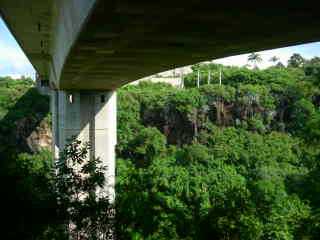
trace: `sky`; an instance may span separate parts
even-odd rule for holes
[[[298,53],[304,57],[304,58],[309,59],[316,56],[320,56],[320,42],[313,42],[313,43],[298,45],[289,47],[281,48],[258,52],[263,60],[258,66],[260,68],[265,68],[269,67],[274,64],[270,61],[270,57],[277,56],[284,65],[286,65],[288,60],[294,53]],[[241,55],[214,60],[215,63],[220,63],[226,65],[243,66],[247,64],[247,59],[249,54],[243,54]]]
[[[13,78],[18,78],[22,76],[30,77],[34,78],[35,74],[35,71],[31,64],[19,46],[16,41],[7,28],[7,27],[0,17],[0,76],[10,76]]]
[[[18,78],[22,76],[30,77],[35,78],[35,71],[30,62],[25,55],[11,34],[3,21],[0,16],[0,76],[9,76],[13,78]],[[305,58],[309,59],[315,56],[320,56],[320,41],[312,43],[283,48],[276,49],[258,52],[261,56],[263,60],[258,66],[260,68],[265,68],[270,66],[273,64],[269,61],[272,56],[277,56],[283,64],[286,64],[288,60],[293,53],[299,53]],[[230,57],[214,60],[214,62],[219,63],[226,65],[243,66],[247,64],[247,58],[249,54],[244,54],[236,56]]]

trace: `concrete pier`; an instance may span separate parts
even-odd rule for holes
[[[57,160],[59,157],[59,152],[63,149],[67,142],[72,136],[76,136],[82,143],[89,142],[91,148],[89,154],[89,158],[101,158],[103,165],[107,167],[106,175],[106,188],[101,190],[101,194],[107,194],[112,203],[115,197],[114,187],[115,181],[115,156],[116,134],[116,93],[112,91],[52,91],[52,115],[54,142],[54,155]]]

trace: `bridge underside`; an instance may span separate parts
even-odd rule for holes
[[[261,9],[233,8],[219,8],[215,6],[214,1],[201,1],[190,3],[186,1],[160,1],[164,4],[150,2],[138,4],[137,1],[133,1],[111,5],[101,1],[71,52],[66,62],[61,81],[61,88],[71,88],[114,89],[129,82],[156,73],[177,67],[196,63],[201,61],[259,50],[286,46],[320,39],[320,13],[311,9],[269,8]]]
[[[259,6],[244,4],[217,4],[211,0],[193,1],[172,0],[152,1],[140,0],[136,1],[128,0],[101,1],[89,0],[47,1],[33,0],[29,1],[27,6],[23,0],[17,0],[16,4],[20,1],[20,6],[12,7],[14,1],[8,0],[3,0],[0,4],[1,10],[11,29],[39,73],[50,80],[55,89],[72,90],[113,90],[127,83],[149,75],[177,67],[193,64],[201,61],[261,50],[292,45],[320,40],[320,12],[315,8],[304,2],[295,5],[289,1],[283,1],[276,5],[268,3],[263,6]],[[35,35],[33,39],[20,29],[35,29],[38,22],[47,22],[45,30],[41,35]],[[22,7],[32,8],[31,14],[24,14],[23,18],[14,18],[11,14],[23,13]],[[42,44],[34,44],[36,37],[42,37]],[[58,26],[63,26],[64,34],[60,34],[62,30]],[[37,9],[42,12],[37,14]],[[42,7],[47,4],[47,8]]]

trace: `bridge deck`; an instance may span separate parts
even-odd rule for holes
[[[71,45],[62,55],[54,46],[57,33],[53,26],[65,23],[65,19],[56,17],[54,12],[48,12],[39,6],[39,13],[34,6],[32,12],[32,19],[21,21],[28,18],[27,13],[22,20],[16,15],[22,12],[9,7],[11,0],[3,0],[7,5],[0,4],[1,9],[14,34],[21,44],[27,55],[42,75],[49,75],[48,69],[56,68],[56,74],[51,79],[56,87],[62,89],[94,89],[105,90],[114,89],[127,83],[149,75],[176,67],[192,64],[206,60],[254,51],[286,46],[320,40],[320,12],[307,3],[300,1],[299,5],[293,6],[292,1],[284,1],[280,4],[275,5],[271,3],[259,6],[241,4],[218,6],[213,0],[191,1],[171,0],[155,1],[133,0],[98,1],[94,4],[92,10],[88,9],[86,18],[80,18],[79,31],[74,31],[74,36],[64,43]],[[28,29],[36,29],[36,23],[43,19],[47,22],[54,21],[41,36]],[[41,50],[39,42],[43,35],[47,39],[44,44],[47,51],[46,57],[38,58]],[[69,13],[74,15],[74,5],[68,4],[63,7],[69,7]],[[33,0],[31,5],[39,4],[39,0]],[[64,57],[58,61],[57,53]],[[58,46],[62,47],[63,38]],[[53,67],[49,64],[53,58]],[[78,19],[76,13],[74,19]]]

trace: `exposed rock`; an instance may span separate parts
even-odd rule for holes
[[[37,152],[43,149],[50,149],[52,145],[52,133],[51,128],[47,121],[46,120],[42,120],[39,125],[35,130],[31,132],[31,133],[26,139],[27,144],[30,149],[30,151],[35,152]]]

